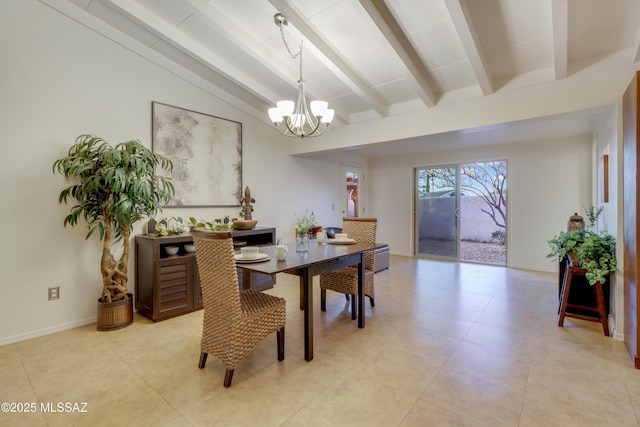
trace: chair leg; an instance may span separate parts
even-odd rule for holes
[[[205,367],[206,362],[208,354],[204,352],[201,352],[199,363],[199,368],[202,369]]]
[[[373,297],[369,296],[370,302],[371,307],[375,307],[375,302]]]
[[[351,302],[352,320],[355,320],[357,317],[357,303],[358,297],[357,299],[355,295],[351,298]]]
[[[277,346],[278,360],[280,361],[284,360],[285,337],[285,327],[283,326],[282,328],[277,331]]]
[[[326,289],[321,289],[321,311],[326,311]]]
[[[350,295],[348,294],[344,294],[347,301],[350,301]]]
[[[235,369],[227,369],[225,375],[224,383],[224,387],[226,388],[230,387],[232,381],[234,370]]]

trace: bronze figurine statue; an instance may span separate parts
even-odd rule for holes
[[[244,220],[252,220],[252,215],[253,207],[250,203],[255,203],[255,199],[251,197],[248,185],[245,189],[245,197],[239,200],[242,206],[242,210],[241,210]]]

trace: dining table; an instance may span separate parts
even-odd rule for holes
[[[365,299],[364,288],[364,252],[384,247],[384,243],[373,243],[351,242],[347,244],[329,240],[322,243],[312,240],[307,252],[297,252],[295,243],[286,244],[289,249],[285,260],[276,259],[276,245],[264,246],[259,247],[260,253],[269,254],[268,259],[259,261],[236,262],[236,267],[243,270],[242,289],[250,289],[258,273],[273,275],[280,273],[285,273],[298,276],[300,285],[300,307],[304,312],[304,348],[305,360],[309,361],[313,360],[313,277],[320,274],[333,271],[350,266],[358,266],[358,295],[357,300],[358,328],[365,328],[364,303]]]

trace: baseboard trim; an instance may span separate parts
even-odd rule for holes
[[[31,339],[79,327],[94,323],[97,321],[97,316],[96,316],[74,321],[29,332],[22,334],[15,335],[3,338],[0,338],[0,346],[11,344]]]

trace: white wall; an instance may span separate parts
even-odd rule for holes
[[[293,240],[294,212],[313,210],[322,224],[340,224],[341,213],[331,210],[331,204],[339,202],[343,185],[337,185],[341,171],[338,163],[287,156],[292,139],[280,137],[273,129],[221,100],[226,94],[203,90],[176,75],[34,0],[11,0],[0,3],[0,106],[2,155],[0,159],[0,178],[5,184],[0,187],[2,251],[0,259],[0,345],[95,321],[97,300],[101,286],[99,272],[100,245],[96,238],[85,242],[85,228],[66,229],[61,225],[69,207],[58,205],[57,196],[67,183],[61,177],[52,173],[52,162],[64,155],[77,136],[83,133],[97,134],[113,144],[137,137],[150,148],[151,132],[151,101],[157,101],[243,123],[243,183],[249,186],[256,200],[254,217],[263,226],[274,226],[285,239]],[[181,208],[164,210],[163,216],[192,216],[211,219],[227,214],[236,216],[240,208]],[[60,286],[61,299],[49,302],[46,297],[49,286]],[[130,259],[130,290],[135,290],[133,250]],[[134,233],[143,232],[141,223],[136,225]],[[334,171],[336,179],[328,178]]]
[[[593,143],[593,153],[592,172],[594,179],[593,205],[604,207],[598,226],[598,230],[606,230],[609,234],[617,236],[617,254],[623,254],[622,220],[620,222],[618,213],[622,213],[622,209],[618,207],[622,200],[622,188],[618,186],[618,176],[617,171],[622,171],[622,161],[620,153],[622,153],[622,106],[620,102],[603,123],[598,123]],[[614,339],[622,341],[624,338],[624,305],[623,270],[622,256],[618,255],[617,273],[612,276],[610,291],[610,326],[613,330]],[[603,157],[606,153],[609,157],[609,201],[605,202],[603,196],[604,177],[603,172]]]
[[[507,263],[511,267],[547,271],[557,271],[557,264],[545,257],[548,252],[547,240],[566,228],[566,223],[570,215],[591,204],[591,136],[581,136],[542,141],[531,141],[522,143],[383,159],[371,159],[369,165],[371,178],[370,185],[374,189],[370,203],[371,209],[379,219],[378,240],[390,243],[390,253],[401,255],[413,255],[413,168],[420,166],[433,166],[475,161],[508,160],[508,242]]]

